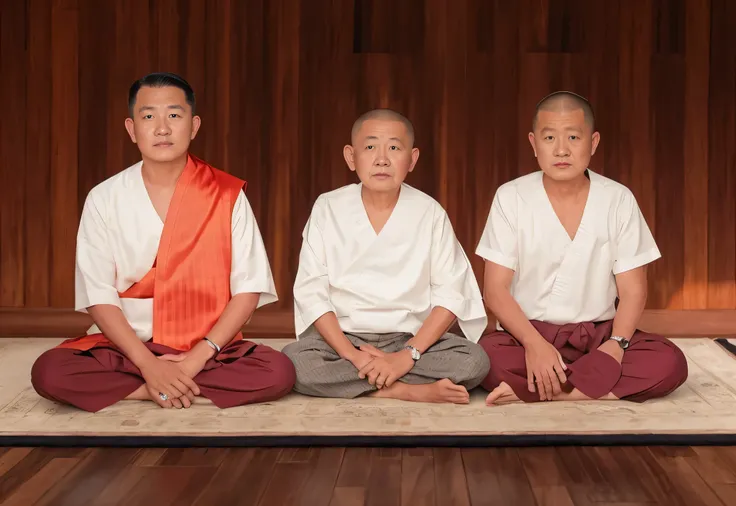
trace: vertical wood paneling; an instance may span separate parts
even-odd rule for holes
[[[270,251],[287,253],[270,256],[277,291],[280,295],[282,307],[288,307],[296,270],[292,255],[288,253],[292,248],[291,220],[293,205],[291,197],[299,179],[297,150],[293,149],[299,142],[299,90],[300,60],[299,17],[300,2],[296,0],[280,0],[268,3],[269,48],[271,103],[272,115],[269,158],[273,166],[270,172],[269,197],[268,230],[271,238]]]
[[[681,98],[684,94],[684,62],[681,55],[654,55],[652,65],[652,94],[654,118],[653,122],[657,197],[655,201],[654,222],[651,230],[660,232],[656,237],[663,258],[651,265],[650,278],[656,280],[649,289],[649,305],[658,308],[683,309],[683,300],[681,290],[684,280],[684,230],[685,216],[683,210],[684,197],[683,193],[684,169],[683,149],[684,141],[683,136],[684,104]]]
[[[79,58],[78,7],[77,0],[54,0],[52,7],[51,93],[51,116],[53,120],[51,139],[52,152],[50,177],[51,227],[50,241],[51,247],[51,262],[50,305],[54,307],[68,307],[74,303],[74,266],[76,234],[80,212],[77,202],[79,120],[79,89],[78,70]],[[106,145],[99,148],[106,149]]]
[[[0,204],[0,276],[3,280],[0,286],[0,305],[18,307],[24,304],[25,271],[24,266],[25,255],[24,220],[24,192],[19,190],[24,187],[25,147],[25,118],[27,59],[23,56],[26,51],[26,6],[20,2],[11,2],[4,6],[0,18],[0,96],[4,97],[3,118],[0,128],[0,184],[4,190]]]
[[[417,0],[387,1],[275,0],[271,1],[143,0],[104,2],[88,0],[20,0],[0,3],[0,90],[7,101],[0,129],[0,306],[69,307],[73,304],[74,248],[80,209],[90,188],[139,159],[124,129],[128,88],[134,80],[155,69],[180,73],[194,86],[203,123],[191,152],[248,181],[247,196],[265,240],[281,301],[272,308],[290,309],[302,230],[317,195],[356,180],[341,156],[355,117],[373,107],[393,107],[413,121],[421,157],[408,182],[443,203],[480,281],[484,263],[473,254],[496,189],[507,180],[538,169],[527,138],[536,101],[560,87],[586,95],[593,104],[602,141],[590,167],[632,188],[664,255],[650,270],[650,309],[736,308],[736,3],[725,0],[613,0],[605,2],[578,0]]]
[[[47,56],[51,50],[51,5],[45,0],[32,0],[28,5],[27,71],[26,122],[26,165],[22,171],[25,176],[24,214],[25,218],[25,256],[24,260],[25,278],[25,307],[45,307],[49,305],[50,259],[50,245],[49,241],[51,221],[49,196],[50,190],[51,126],[51,90],[48,84],[51,79],[51,64]]]
[[[619,52],[620,122],[622,126],[619,138],[620,182],[628,186],[634,194],[653,234],[657,237],[655,213],[657,195],[654,191],[654,171],[655,163],[652,127],[653,119],[651,94],[652,10],[652,0],[625,0],[621,2],[619,24],[621,32],[629,35],[619,37]],[[650,268],[648,279],[653,287],[657,282],[654,270]],[[653,298],[647,300],[647,307],[655,307]]]
[[[152,4],[153,11],[151,17],[152,27],[156,27],[151,32],[157,44],[152,49],[152,53],[156,58],[155,63],[158,70],[183,74],[183,66],[180,58],[181,54],[180,49],[182,38],[186,38],[187,34],[182,17],[184,9],[180,9],[177,0],[158,0]]]
[[[736,45],[722,42],[730,39],[736,31],[736,3],[726,0],[713,0],[712,5],[711,66],[710,92],[709,101],[710,111],[708,137],[710,141],[709,152],[709,197],[708,264],[709,272],[708,305],[714,308],[732,308],[736,306],[736,235],[736,142],[736,60]]]
[[[683,308],[704,309],[708,307],[708,217],[709,211],[708,176],[709,158],[708,154],[709,132],[709,89],[711,9],[710,0],[690,0],[686,5],[685,79],[685,94],[683,102],[685,109],[684,134],[684,263],[684,282],[681,288]]]
[[[81,210],[88,193],[93,187],[115,172],[113,163],[120,164],[120,159],[108,158],[110,150],[106,147],[129,141],[123,123],[127,108],[127,96],[112,97],[110,87],[110,72],[114,64],[109,57],[115,50],[115,10],[96,0],[83,0],[79,14],[79,135],[78,205]]]

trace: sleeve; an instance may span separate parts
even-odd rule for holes
[[[121,308],[120,297],[115,286],[116,278],[116,267],[114,255],[110,243],[105,217],[104,199],[97,199],[91,194],[86,197],[82,212],[77,237],[75,275],[75,310],[85,313],[89,307],[102,304],[114,305]]]
[[[478,341],[487,324],[487,316],[478,283],[469,260],[455,234],[449,218],[443,209],[434,221],[432,242],[430,278],[431,291],[430,298],[432,307],[442,307],[452,312],[457,318],[462,331],[468,339],[474,342]]]
[[[484,259],[512,270],[516,270],[518,263],[517,219],[515,194],[509,195],[509,192],[504,192],[502,186],[495,194],[482,236],[476,249],[476,254]]]
[[[260,293],[258,308],[278,300],[269,260],[260,231],[251,207],[243,191],[241,190],[234,206],[232,217],[232,258],[230,282],[232,296],[242,293]]]
[[[295,327],[297,336],[301,335],[307,329],[321,316],[329,312],[336,312],[334,307],[330,300],[328,273],[323,232],[320,226],[320,218],[322,214],[321,204],[319,199],[315,204],[303,231],[303,239],[299,257],[298,268],[294,286]]]
[[[613,270],[614,275],[651,263],[662,256],[659,250],[634,196],[630,191],[625,191],[622,196],[616,212],[616,225],[617,229],[616,242],[616,256],[614,261]]]

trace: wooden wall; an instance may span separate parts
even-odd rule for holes
[[[496,188],[508,179],[537,169],[526,138],[535,102],[553,89],[571,89],[589,97],[596,109],[602,141],[591,167],[629,186],[635,193],[664,254],[651,270],[649,309],[736,309],[736,2],[729,0],[170,0],[4,0],[0,7],[0,95],[3,105],[0,127],[0,308],[68,308],[72,306],[75,236],[80,210],[87,192],[96,184],[139,159],[124,130],[127,90],[133,80],[153,70],[180,72],[195,87],[204,124],[192,150],[213,164],[248,180],[248,194],[265,238],[281,299],[277,308],[289,310],[302,227],[317,194],[354,181],[340,154],[356,115],[373,107],[393,107],[407,114],[415,124],[421,160],[408,182],[436,197],[446,208],[480,279],[483,264],[473,253]]]

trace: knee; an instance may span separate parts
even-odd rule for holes
[[[472,371],[473,376],[483,378],[489,373],[491,367],[491,363],[489,355],[485,351],[484,349],[477,345],[472,346],[467,365],[469,371]]]
[[[464,377],[463,383],[467,383],[466,388],[471,389],[480,384],[489,373],[491,366],[490,359],[484,350],[479,346],[472,343],[468,343],[468,353],[460,365],[460,375]]]
[[[288,393],[293,389],[296,379],[295,366],[288,356],[282,352],[275,351],[271,358],[271,373],[273,377],[273,382],[276,388],[284,394]]]
[[[313,365],[310,355],[311,355],[310,350],[303,347],[301,342],[294,342],[283,348],[282,352],[286,358],[290,361],[292,370],[295,376],[295,383],[298,383],[301,378]]]
[[[281,353],[289,359],[292,363],[298,358],[299,352],[300,344],[298,341],[290,343],[281,349]]]
[[[45,352],[36,359],[31,369],[31,383],[35,391],[40,395],[47,398],[54,397],[54,391],[62,387],[65,378],[63,373],[60,369],[57,350],[52,349]]]
[[[686,357],[679,347],[673,344],[664,348],[661,354],[659,372],[660,370],[660,381],[662,385],[667,387],[669,391],[673,391],[685,382],[688,376],[688,366]]]
[[[506,361],[502,356],[506,354],[508,350],[516,351],[517,346],[512,346],[506,341],[514,341],[508,334],[501,332],[496,332],[484,336],[479,340],[478,345],[489,360],[490,368],[491,370],[501,367]]]

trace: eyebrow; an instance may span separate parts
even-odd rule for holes
[[[378,140],[378,137],[374,136],[368,136],[364,139],[367,140]],[[399,138],[397,137],[392,137],[388,139],[391,140],[396,141],[402,143],[404,142]]]
[[[139,108],[139,112],[147,111],[156,109],[152,106],[142,106]],[[171,105],[167,106],[167,108],[168,109],[185,110],[183,109],[185,108],[180,105]]]
[[[563,130],[568,132],[572,131],[577,132],[582,132],[583,130],[582,128],[576,127],[568,127]],[[557,130],[549,127],[546,127],[541,129],[541,133],[548,132],[553,132]]]

